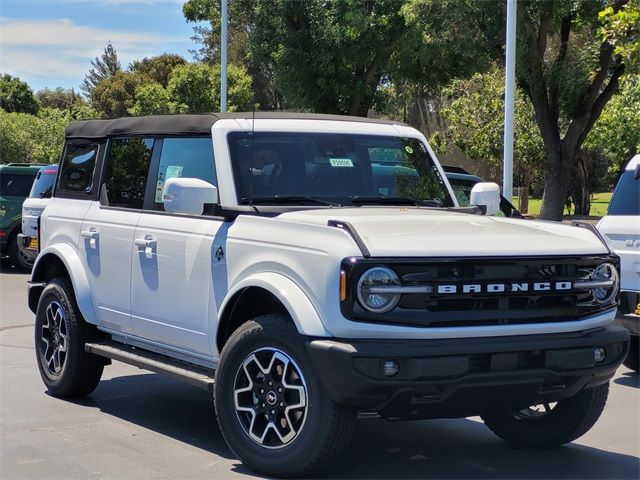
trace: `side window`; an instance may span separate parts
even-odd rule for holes
[[[0,175],[0,196],[8,196],[27,197],[34,179],[33,175],[12,174],[4,173]]]
[[[154,139],[126,138],[128,139],[115,139],[110,141],[106,165],[106,174],[103,180],[103,184],[106,191],[100,195],[104,198],[104,193],[109,206],[137,209],[143,209],[145,189],[151,158]]]
[[[91,190],[95,165],[98,149],[98,144],[76,143],[67,143],[60,170],[58,188],[61,192],[68,192],[87,193]]]
[[[199,178],[217,187],[215,167],[212,144],[212,139],[208,137],[192,137],[190,138],[167,138],[163,140],[157,177],[156,181],[155,198],[156,210],[164,210],[163,203],[163,193],[165,180],[175,177]]]

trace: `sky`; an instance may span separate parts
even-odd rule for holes
[[[91,68],[91,60],[102,54],[108,41],[115,47],[123,69],[133,60],[168,52],[180,54],[188,60],[193,60],[189,50],[199,48],[191,39],[194,24],[187,24],[182,13],[183,0],[0,0],[0,73],[7,73],[27,82],[35,92],[44,88],[78,88],[84,77]]]

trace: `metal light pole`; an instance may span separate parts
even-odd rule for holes
[[[513,176],[514,111],[515,77],[516,28],[517,0],[507,0],[506,54],[505,89],[504,121],[503,166],[503,196],[510,201],[512,200]]]
[[[221,81],[220,104],[220,112],[227,112],[227,62],[228,28],[228,0],[221,0],[221,45],[220,49],[221,67]]]

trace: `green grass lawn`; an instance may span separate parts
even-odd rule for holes
[[[602,193],[596,193],[591,195],[591,201],[590,216],[596,216],[600,217],[605,215],[612,196],[612,192],[606,192]],[[529,198],[529,208],[528,215],[537,216],[540,214],[542,199],[538,198]],[[518,208],[518,197],[514,195],[512,204]],[[569,212],[565,209],[564,214],[568,216]]]

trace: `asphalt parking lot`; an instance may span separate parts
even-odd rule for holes
[[[116,362],[106,369],[101,383],[89,398],[73,402],[60,400],[47,395],[37,371],[33,345],[33,316],[26,306],[26,275],[5,269],[0,271],[0,477],[4,479],[143,478],[227,479],[253,475],[228,450],[217,428],[211,400],[205,391]],[[638,375],[621,366],[613,382],[607,407],[596,427],[574,443],[555,450],[512,449],[490,433],[478,419],[437,420],[406,423],[392,423],[381,420],[361,420],[351,447],[339,465],[322,474],[323,478],[603,478],[640,478],[640,388]]]

